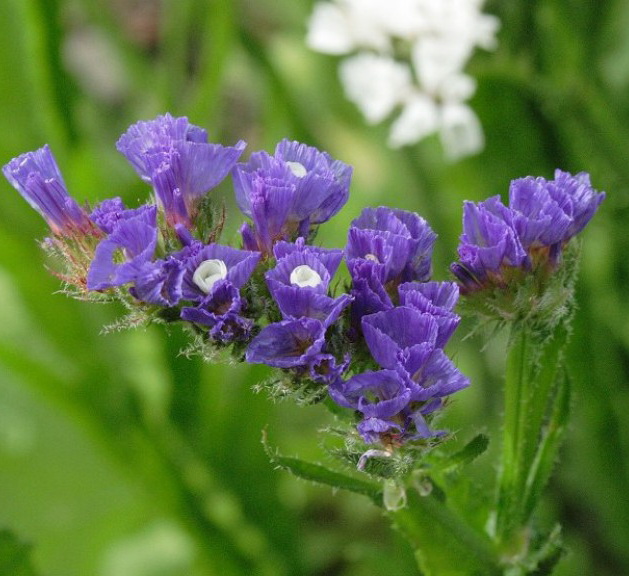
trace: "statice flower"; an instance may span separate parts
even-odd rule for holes
[[[465,293],[474,292],[489,287],[508,288],[514,281],[519,283],[521,275],[529,273],[547,275],[559,265],[563,249],[571,239],[583,229],[592,217],[605,196],[592,188],[588,174],[580,173],[575,176],[557,169],[554,180],[529,177],[518,179],[511,182],[509,193],[509,206],[503,205],[498,195],[480,203],[466,202],[464,207],[463,230],[458,250],[459,260],[450,267]]]
[[[329,382],[337,378],[346,368],[346,362],[337,362],[336,358],[327,352],[325,338],[327,329],[335,323],[352,298],[346,293],[334,299],[328,295],[330,282],[340,263],[343,255],[342,250],[330,250],[307,245],[301,237],[296,243],[279,242],[275,245],[274,254],[277,260],[275,268],[268,271],[265,276],[270,293],[284,320],[266,325],[250,344],[246,354],[247,361],[285,368],[293,368],[319,382]]]
[[[426,221],[414,213],[385,207],[364,209],[359,218],[355,219],[350,226],[346,251],[347,264],[352,278],[352,295],[355,299],[352,308],[353,324],[357,327],[361,317],[367,314],[388,309],[397,301],[397,288],[400,283],[412,281],[424,282],[430,278],[432,252],[436,236]]]
[[[310,19],[307,43],[314,51],[343,56],[339,69],[341,81],[348,98],[356,104],[369,123],[380,123],[399,111],[391,126],[389,143],[393,148],[412,144],[433,133],[438,133],[447,155],[454,159],[478,152],[484,145],[480,122],[467,103],[477,87],[473,78],[463,72],[476,47],[492,50],[496,44],[495,36],[499,24],[496,17],[481,13],[482,0],[334,0],[317,2]]]
[[[128,160],[142,179],[152,185],[157,201],[165,214],[166,220],[171,226],[182,224],[189,228],[193,225],[200,199],[224,179],[237,161],[245,147],[244,141],[240,141],[232,147],[209,143],[206,131],[189,123],[186,117],[174,117],[167,114],[150,121],[142,121],[131,126],[118,140],[117,148]]]
[[[299,237],[308,237],[312,227],[327,221],[340,210],[347,200],[352,171],[351,167],[314,148],[293,141],[283,140],[277,146],[273,156],[263,151],[252,154],[248,162],[237,164],[233,171],[234,185],[237,203],[244,214],[252,220],[252,224],[246,223],[241,229],[244,247],[251,250],[258,250],[268,256],[272,255],[274,245],[278,240],[293,241]]]
[[[184,271],[181,284],[182,298],[195,303],[195,306],[184,306],[181,311],[181,318],[194,324],[208,328],[212,338],[221,342],[228,342],[248,339],[254,321],[243,316],[246,305],[239,290],[250,278],[260,258],[260,254],[213,243],[205,245],[199,242],[194,242],[172,257],[182,263]]]
[[[87,276],[87,290],[99,291],[134,282],[137,276],[154,257],[158,239],[157,218],[157,207],[153,205],[145,205],[137,209],[126,210],[117,198],[98,207],[92,214],[92,219],[108,234],[97,246]]]
[[[42,215],[50,227],[53,234],[60,236],[78,236],[95,233],[86,212],[69,194],[56,161],[49,147],[46,145],[35,151],[25,153],[13,159],[2,168],[3,174],[29,204],[33,208]]]
[[[410,306],[398,306],[388,310],[362,317],[362,328],[368,348],[381,370],[364,372],[356,375],[345,382],[339,379],[330,386],[330,395],[339,405],[351,408],[362,414],[363,418],[357,428],[366,443],[380,442],[390,448],[401,445],[406,442],[440,434],[431,429],[427,420],[431,414],[441,406],[445,397],[469,385],[468,379],[460,373],[442,349],[458,323],[458,318],[449,323],[439,322],[438,317]],[[452,288],[435,285],[425,292],[426,304],[439,308],[438,301],[443,304],[442,310],[446,312],[455,296]]]
[[[304,239],[300,238],[295,244],[281,242],[276,245],[274,253],[277,260],[276,267],[268,271],[265,276],[270,293],[285,319],[305,317],[316,318],[326,327],[334,322],[351,300],[350,295],[344,294],[336,298],[328,296],[330,282],[340,263],[343,255],[342,250],[330,250],[306,245]]]

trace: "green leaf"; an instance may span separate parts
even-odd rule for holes
[[[525,517],[530,517],[534,510],[537,501],[541,498],[542,492],[550,477],[560,445],[562,441],[569,417],[570,399],[570,381],[564,369],[559,378],[553,410],[539,445],[527,479],[523,501],[523,509]]]
[[[322,465],[308,462],[295,458],[282,456],[271,449],[267,442],[266,434],[263,434],[262,442],[271,463],[290,472],[299,478],[335,488],[345,490],[369,497],[378,507],[383,507],[383,491],[379,485],[335,471],[329,469]]]
[[[308,462],[295,458],[280,456],[277,455],[272,458],[272,463],[292,473],[297,477],[335,488],[345,490],[366,496],[372,500],[375,504],[381,507],[383,506],[383,494],[381,488],[376,484],[356,478],[328,469],[322,465]]]
[[[477,435],[471,440],[459,451],[450,456],[447,460],[444,467],[444,471],[449,472],[453,471],[455,472],[465,465],[470,463],[481,455],[487,450],[489,443],[489,438],[482,433]]]
[[[4,574],[14,576],[36,576],[36,573],[32,565],[30,557],[31,546],[19,540],[14,533],[5,529],[0,531],[0,574]]]

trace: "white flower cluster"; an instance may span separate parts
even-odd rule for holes
[[[356,104],[368,122],[374,124],[384,120],[397,110],[401,111],[391,126],[389,143],[393,148],[411,144],[433,133],[439,133],[446,155],[454,159],[478,152],[483,148],[484,140],[479,120],[467,102],[477,88],[474,79],[462,71],[475,47],[494,49],[499,22],[496,17],[481,13],[482,0],[333,0],[316,3],[310,19],[307,43],[314,50],[328,54],[347,55],[340,64],[340,77],[348,98]]]

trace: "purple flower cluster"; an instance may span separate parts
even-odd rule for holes
[[[446,396],[467,386],[469,382],[445,355],[443,349],[461,320],[453,311],[458,299],[458,289],[455,283],[430,282],[432,249],[437,236],[425,221],[414,213],[381,207],[365,209],[359,218],[353,221],[349,231],[346,258],[352,281],[351,337],[365,344],[378,369],[355,374],[346,381],[338,379],[330,386],[330,395],[339,404],[354,410],[362,417],[357,429],[367,443],[380,442],[389,447],[437,434],[428,426],[427,417],[442,405]]]
[[[229,147],[208,143],[206,132],[183,119],[167,115],[132,125],[116,145],[154,193],[154,200],[135,208],[127,208],[120,197],[106,199],[90,211],[82,208],[68,195],[58,168],[47,147],[12,160],[3,170],[10,182],[44,216],[58,240],[89,235],[93,242],[82,247],[81,257],[87,257],[84,276],[75,282],[88,293],[117,295],[150,319],[181,320],[200,334],[205,345],[231,345],[236,357],[280,369],[296,391],[305,384],[357,414],[359,432],[366,443],[380,442],[388,449],[438,434],[430,428],[431,415],[443,405],[446,397],[469,384],[443,351],[460,319],[453,311],[459,297],[457,284],[431,282],[431,258],[436,235],[418,214],[384,207],[365,209],[351,225],[345,250],[326,249],[310,244],[317,226],[337,214],[348,198],[352,168],[313,147],[283,139],[273,154],[254,152],[247,162],[237,163],[246,144]],[[231,172],[237,203],[249,221],[241,225],[242,244],[239,248],[208,241],[206,226],[211,203],[201,200]],[[345,259],[352,283],[344,293],[334,295],[332,280]],[[208,237],[218,239],[218,227]],[[70,261],[77,255],[64,250]]]
[[[575,176],[557,169],[554,180],[529,177],[512,180],[509,191],[509,206],[505,206],[497,195],[479,203],[466,202],[464,206],[463,223],[463,232],[458,250],[459,262],[453,264],[451,268],[464,293],[474,292],[488,286],[506,287],[515,268],[528,273],[538,268],[554,268],[560,260],[562,250],[566,243],[582,230],[593,216],[605,196],[592,188],[588,174],[580,173]]]

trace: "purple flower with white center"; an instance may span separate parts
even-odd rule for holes
[[[267,325],[250,343],[246,352],[246,361],[250,363],[260,363],[281,368],[307,368],[314,364],[318,364],[324,355],[325,335],[326,328],[322,322],[316,319],[305,317],[295,319],[285,320]]]
[[[557,169],[555,173],[555,180],[549,181],[543,178],[526,177],[511,182],[509,193],[509,206],[513,213],[513,224],[523,246],[528,250],[535,247],[561,245],[581,231],[593,216],[598,207],[605,197],[604,193],[599,193],[592,188],[588,174],[580,173],[575,176]]]
[[[126,157],[143,180],[152,184],[158,201],[165,213],[167,222],[172,226],[180,224],[190,227],[195,220],[197,203],[207,192],[218,185],[228,174],[239,158],[246,145],[243,141],[239,141],[234,147],[227,147],[217,144],[208,143],[206,131],[191,124],[185,117],[175,118],[167,114],[147,122],[139,122],[129,127],[126,133],[121,136],[117,143],[118,150]]]
[[[294,175],[300,178],[297,188],[296,208],[303,204],[303,210],[297,213],[303,218],[308,218],[311,224],[320,224],[329,220],[344,206],[348,199],[350,183],[353,170],[351,166],[333,158],[327,153],[301,143],[285,139],[276,144],[275,157],[287,163]]]
[[[89,220],[86,212],[69,194],[55,159],[47,144],[46,145],[35,151],[25,153],[13,159],[2,168],[3,173],[11,185],[17,190],[33,209],[40,213],[47,222],[54,234],[64,236],[94,234],[95,231]]]
[[[181,262],[173,258],[145,263],[139,271],[134,280],[134,286],[130,288],[130,293],[137,299],[143,302],[160,306],[169,307],[175,306],[180,300],[182,296],[181,286],[185,270]]]
[[[512,223],[513,212],[503,205],[498,195],[477,204],[470,202],[464,203],[463,224],[463,232],[458,250],[460,262],[452,265],[451,269],[459,281],[463,290],[470,291],[480,288],[488,282],[503,284],[502,267],[528,268],[531,264]]]
[[[425,281],[429,279],[431,271],[431,259],[436,235],[424,219],[414,213],[385,207],[365,208],[359,217],[352,222],[348,236],[347,255],[348,262],[358,259],[366,259],[384,265],[384,282]]]
[[[427,282],[423,283],[411,282],[402,284],[398,288],[401,306],[408,306],[433,316],[438,325],[438,335],[436,343],[437,347],[443,348],[460,323],[460,318],[453,310],[459,298],[459,288],[455,282]]]
[[[334,160],[327,154],[299,143],[284,140],[277,145],[274,157],[263,151],[252,154],[248,162],[237,164],[233,171],[234,185],[237,202],[242,212],[252,220],[253,224],[244,224],[241,231],[245,248],[262,251],[265,255],[271,255],[275,243],[280,240],[291,241],[301,236],[307,237],[312,226],[328,221],[344,204],[348,197],[352,168],[339,161]]]
[[[181,318],[198,325],[208,327],[210,335],[213,339],[222,342],[243,341],[249,338],[253,324],[252,320],[242,317],[243,302],[238,288],[228,280],[221,279],[214,284],[210,293],[195,307],[183,307],[181,313]]]
[[[296,318],[304,316],[319,319],[327,327],[333,323],[352,299],[346,293],[335,299],[327,295],[330,281],[342,258],[342,251],[306,246],[302,238],[300,241],[292,246],[283,241],[275,251],[276,258],[280,254],[275,268],[268,271],[265,276],[269,290],[285,319]]]
[[[214,243],[205,245],[200,242],[196,241],[171,256],[183,262],[185,269],[182,285],[183,299],[199,302],[205,299],[207,295],[212,293],[217,283],[223,280],[228,280],[237,290],[248,281],[260,258],[259,253],[234,248]]]
[[[101,290],[135,281],[137,276],[148,262],[152,261],[157,243],[156,207],[152,205],[146,205],[133,211],[133,215],[127,218],[123,217],[117,223],[110,234],[97,245],[87,278],[87,290]]]

